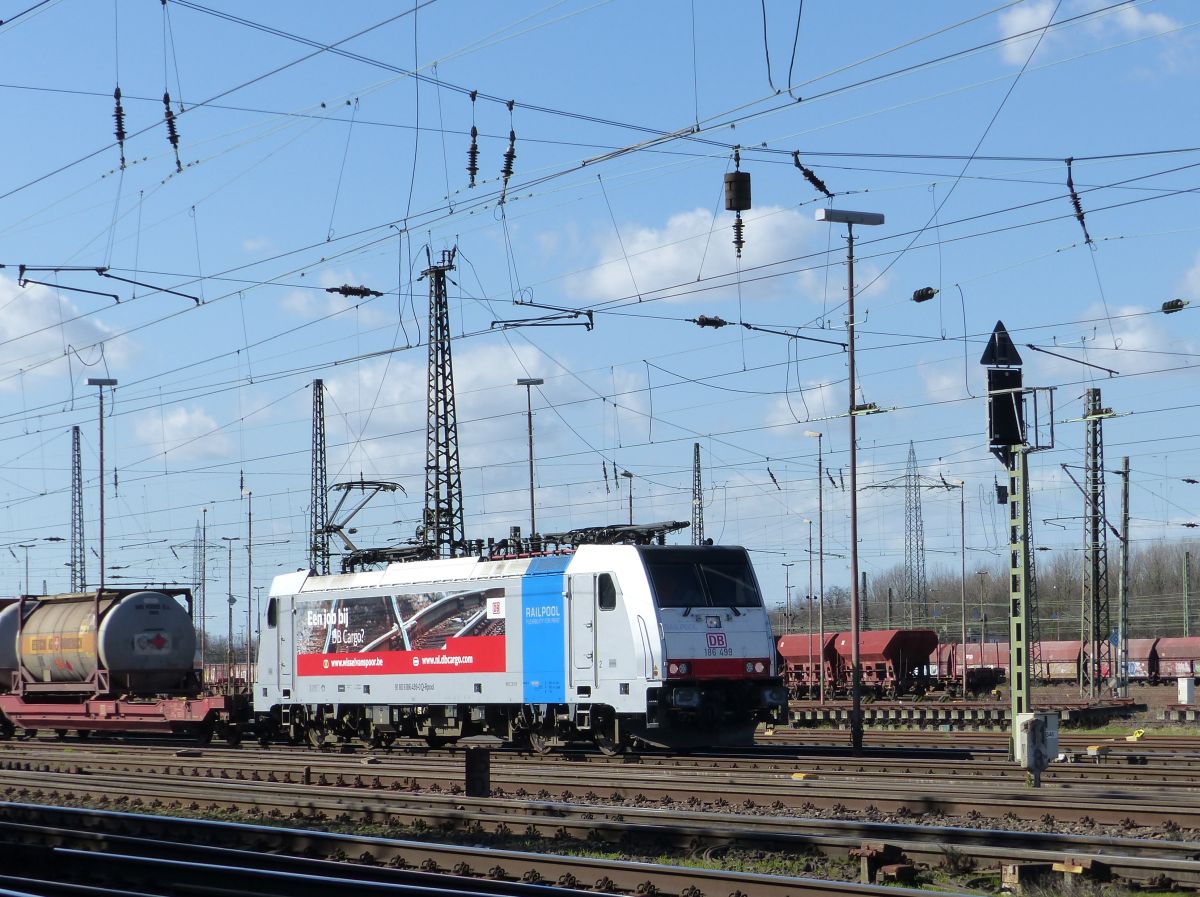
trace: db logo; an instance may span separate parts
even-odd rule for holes
[[[491,607],[492,612],[493,616],[498,616],[502,614],[501,603],[499,600],[493,600]]]
[[[412,664],[415,669],[420,666],[420,662],[418,657],[414,656],[412,659]]]
[[[707,643],[707,647],[712,648],[723,648],[727,647],[726,635],[721,632],[712,632],[706,633]]]

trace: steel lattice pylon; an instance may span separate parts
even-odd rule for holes
[[[703,498],[701,472],[700,443],[694,443],[693,470],[692,503],[691,528],[693,545],[703,545],[704,539]]]
[[[440,262],[429,266],[421,275],[429,277],[430,285],[428,338],[427,443],[424,520],[422,531],[425,542],[434,546],[438,557],[454,557],[463,554],[465,547],[465,531],[459,454],[447,289],[447,272],[454,269],[453,261],[456,250],[442,250]]]
[[[1105,510],[1102,420],[1112,414],[1110,410],[1102,408],[1099,388],[1088,388],[1086,395],[1086,408],[1084,418],[1086,429],[1084,484],[1084,563],[1081,602],[1081,630],[1082,652],[1079,673],[1081,694],[1097,696],[1099,685],[1113,672],[1113,653],[1110,638],[1111,626]]]
[[[86,558],[83,509],[83,487],[80,440],[80,427],[72,426],[71,518],[70,569],[72,592],[82,592],[86,587]]]
[[[323,380],[315,379],[312,385],[313,395],[311,497],[309,567],[319,575],[328,575],[330,571],[327,492],[327,467]]]
[[[910,441],[905,483],[905,590],[904,597],[916,625],[929,625],[925,564],[925,551],[921,499],[921,484],[914,444]]]

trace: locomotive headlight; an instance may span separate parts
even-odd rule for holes
[[[700,707],[701,703],[701,694],[696,688],[677,688],[672,692],[671,699],[674,706],[683,709],[692,709]]]
[[[774,685],[763,688],[762,695],[762,701],[765,706],[784,706],[787,701],[787,693],[785,687],[778,685]]]
[[[681,675],[686,675],[689,671],[689,664],[685,662],[678,664],[678,670]]]
[[[759,661],[754,664],[754,672],[762,674],[765,670],[765,666],[763,662]]]
[[[750,673],[754,671],[754,664],[748,660],[745,665],[745,672]]]
[[[680,671],[678,663],[671,662],[668,667],[668,671],[670,675],[678,675]]]

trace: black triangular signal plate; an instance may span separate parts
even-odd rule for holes
[[[981,366],[1002,367],[1021,366],[1023,362],[1016,348],[1003,323],[998,321],[980,361]]]

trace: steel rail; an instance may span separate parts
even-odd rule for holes
[[[547,885],[631,894],[687,894],[702,897],[740,893],[749,897],[846,897],[850,895],[892,895],[896,897],[919,897],[928,893],[914,889],[586,858],[300,830],[287,828],[19,804],[0,804],[4,811],[0,832],[9,843],[40,844],[72,862],[60,868],[64,874],[107,855],[137,860],[165,879],[170,861],[176,876],[162,893],[219,893],[222,871],[254,870],[260,874],[254,894],[295,894],[327,897],[331,893],[386,893],[382,890],[348,892],[332,886],[341,882],[373,883],[377,885],[412,883],[414,873],[424,873],[423,885],[435,884],[428,873],[452,873],[453,879],[441,878],[441,888],[489,886],[481,892],[516,895],[547,894]],[[293,883],[308,885],[308,890],[268,890],[268,877],[282,874],[294,876]],[[328,862],[353,856],[357,863]]]
[[[547,839],[573,838],[585,842],[633,839],[634,843],[707,844],[728,844],[793,852],[817,850],[828,855],[844,855],[866,840],[883,840],[900,848],[911,859],[936,867],[953,851],[982,864],[1019,861],[1061,862],[1068,856],[1096,855],[1129,880],[1148,882],[1164,874],[1176,880],[1200,885],[1200,862],[1194,861],[1195,843],[1156,840],[985,830],[970,828],[753,816],[690,811],[679,808],[608,807],[557,802],[492,799],[469,800],[459,795],[381,793],[367,798],[358,789],[278,784],[248,786],[243,782],[202,779],[164,784],[159,776],[64,776],[62,783],[50,786],[38,774],[26,773],[28,780],[17,792],[20,797],[75,801],[85,789],[103,794],[122,787],[121,806],[201,809],[203,804],[227,811],[326,822],[372,821],[392,826],[429,827],[447,831],[507,833],[520,830]]]

